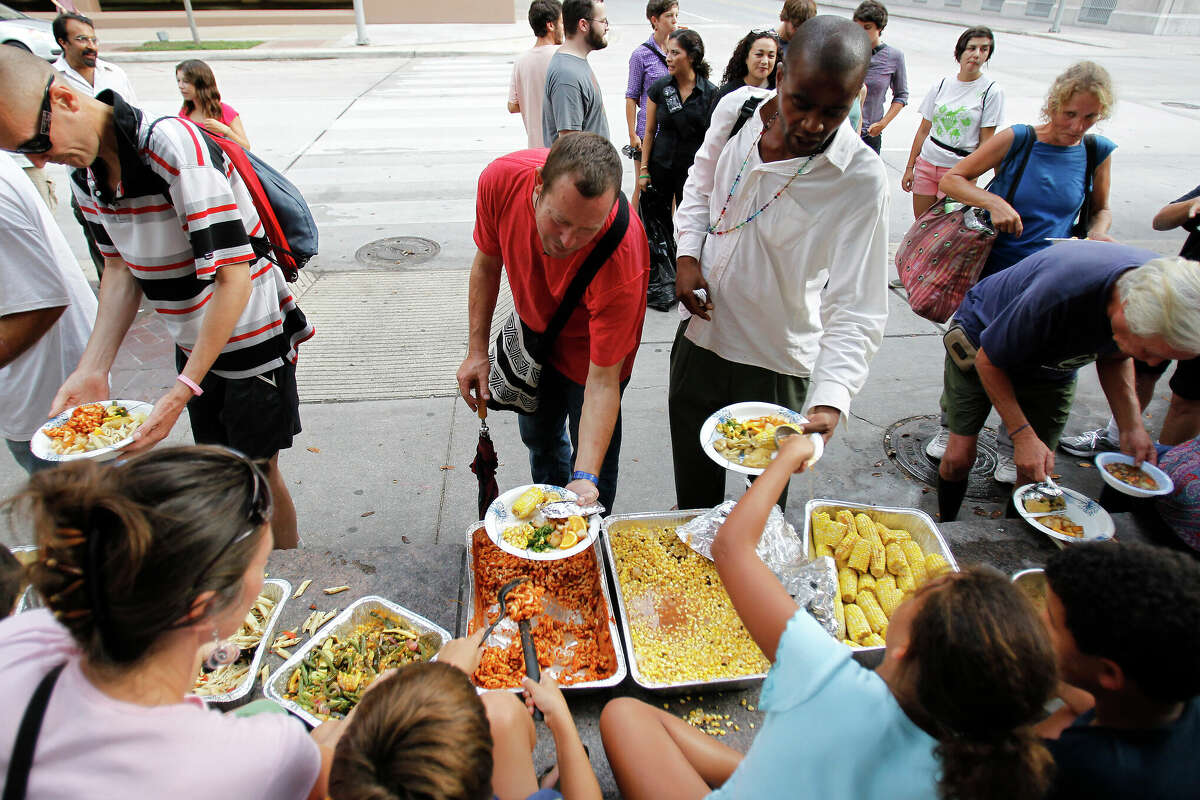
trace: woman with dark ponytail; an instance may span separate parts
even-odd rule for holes
[[[776,458],[735,507],[713,542],[712,553],[719,575],[745,627],[772,664],[758,704],[767,713],[756,739],[744,756],[670,713],[630,698],[613,699],[604,709],[600,727],[606,751],[622,796],[629,800],[669,797],[809,797],[830,800],[1031,800],[1042,797],[1051,779],[1052,759],[1032,730],[1056,685],[1054,654],[1046,630],[1029,600],[1001,574],[979,566],[939,576],[922,585],[889,619],[883,663],[874,671],[866,669],[804,609],[799,609],[781,582],[757,555],[756,548],[769,513],[794,471],[804,471],[815,450],[809,435],[786,438]]]
[[[325,797],[325,762],[333,753],[320,748],[297,720],[275,713],[239,718],[208,710],[191,692],[202,660],[238,628],[260,591],[271,543],[271,494],[262,469],[239,454],[217,447],[175,447],[155,450],[110,467],[80,460],[32,476],[24,490],[4,504],[13,525],[27,525],[38,545],[38,559],[26,569],[30,582],[48,606],[0,621],[0,687],[7,709],[0,717],[0,766],[12,786],[23,778],[26,798],[146,796],[174,798],[251,797],[296,800]],[[41,716],[40,733],[17,735],[23,719]]]

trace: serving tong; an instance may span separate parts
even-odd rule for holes
[[[538,663],[536,650],[532,637],[532,630],[531,619],[527,618],[517,621],[522,648],[526,674],[530,679],[536,683],[540,682],[540,668]],[[487,640],[498,623],[508,615],[507,606],[507,595],[519,585],[530,580],[529,576],[522,576],[503,585],[498,592],[498,600],[500,607],[500,614],[495,621],[488,626],[481,639],[481,644]],[[543,719],[543,713],[535,707],[533,717],[535,721]]]

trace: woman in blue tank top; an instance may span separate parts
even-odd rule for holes
[[[1093,125],[1111,115],[1114,99],[1109,72],[1095,63],[1084,61],[1073,65],[1055,79],[1042,110],[1043,122],[1036,126],[1018,125],[1000,132],[960,162],[940,180],[939,189],[953,199],[988,210],[999,234],[981,276],[991,275],[1051,244],[1052,240],[1071,237],[1088,190],[1086,133]],[[1110,155],[1117,145],[1103,136],[1094,135],[1095,165],[1091,181],[1086,238],[1110,241],[1111,214],[1108,202],[1111,171]],[[1029,154],[1011,205],[1003,199],[1027,149]],[[973,181],[991,169],[997,170],[997,180],[987,189],[978,188]]]

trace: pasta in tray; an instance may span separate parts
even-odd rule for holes
[[[64,455],[89,452],[116,444],[130,437],[136,429],[145,422],[147,415],[140,412],[132,413],[124,406],[114,402],[107,405],[96,403],[82,405],[73,410],[70,417],[61,425],[45,428],[44,432],[50,442],[50,448],[55,454]]]

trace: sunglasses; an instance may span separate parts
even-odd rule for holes
[[[40,154],[48,152],[53,146],[49,135],[52,114],[51,107],[50,91],[55,79],[52,75],[45,86],[39,117],[39,124],[38,133],[29,139],[13,148],[13,152],[25,154]]]
[[[249,528],[237,534],[227,542],[198,574],[193,586],[193,591],[199,586],[209,571],[223,556],[229,549],[253,535],[263,524],[270,520],[272,513],[272,500],[267,480],[261,468],[244,455],[230,448],[225,448],[247,467],[252,482],[250,506],[247,515],[247,520],[250,524]]]

